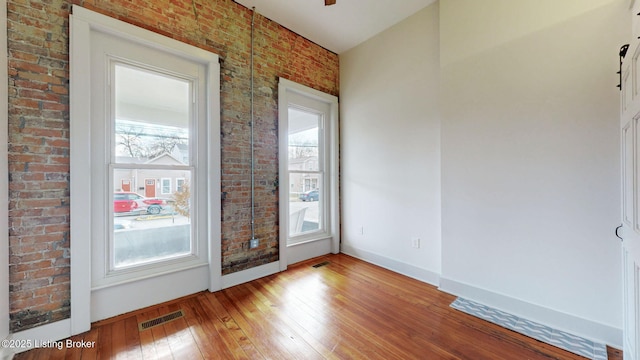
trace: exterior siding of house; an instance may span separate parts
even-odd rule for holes
[[[166,199],[172,198],[173,193],[179,190],[181,183],[189,183],[191,174],[187,171],[175,170],[170,171],[154,169],[115,169],[113,182],[114,186],[114,191],[134,192],[142,196],[160,197]],[[179,165],[185,165],[170,154],[165,154],[142,163],[146,164]],[[153,195],[148,195],[147,180],[153,180]]]
[[[250,237],[250,74],[249,61],[250,55],[251,11],[230,0],[192,1],[156,0],[71,1],[61,0],[9,0],[8,6],[9,94],[9,154],[10,298],[11,332],[20,331],[70,317],[70,254],[69,229],[71,221],[84,221],[69,218],[69,14],[72,3],[216,53],[221,56],[221,61],[222,223],[222,271],[227,274],[276,261],[278,257],[277,83],[280,76],[337,96],[339,83],[338,56],[256,13],[255,19],[255,82],[256,234],[262,241],[258,249],[249,250],[247,244]]]

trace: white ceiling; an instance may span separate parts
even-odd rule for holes
[[[327,49],[339,54],[359,44],[417,12],[436,0],[337,0],[336,5],[324,6],[324,0],[233,0],[250,9],[255,6],[256,12],[276,22]]]

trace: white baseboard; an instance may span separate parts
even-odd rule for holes
[[[471,300],[496,309],[570,333],[595,341],[605,343],[616,348],[622,348],[622,330],[617,328],[554,310],[445,278],[441,278],[438,274],[379,255],[366,251],[343,245],[342,252],[346,254],[396,272],[436,286],[442,291]],[[57,341],[70,337],[70,319],[66,319],[57,322],[10,334],[7,340],[29,340],[33,344]],[[279,261],[231,274],[222,276],[222,289],[227,288],[280,272],[280,266]],[[13,354],[29,350],[27,347],[12,348],[0,348],[0,359],[11,359]]]
[[[7,359],[11,359],[13,355],[19,353],[38,347],[42,347],[69,337],[71,336],[71,319],[65,319],[56,322],[40,326],[30,329],[10,334],[7,340],[9,340],[9,344],[13,343],[17,346],[8,349],[2,348],[2,359],[5,359],[5,350],[7,350],[10,355]]]
[[[13,359],[14,355],[15,355],[15,351],[3,346],[4,347],[0,347],[0,360],[9,360]],[[10,334],[5,340],[10,340],[11,338]]]
[[[209,266],[198,266],[193,268],[161,274],[157,277],[160,281],[153,282],[139,281],[119,284],[114,286],[91,289],[90,318],[91,323],[159,304],[202,291],[208,288],[208,278]],[[181,284],[181,286],[167,286],[167,284]],[[131,296],[131,294],[144,294],[144,296]]]
[[[270,275],[280,272],[280,262],[276,261],[271,263],[252,268],[234,273],[222,276],[222,289],[225,289],[231,287],[254,280]]]
[[[424,282],[436,286],[438,286],[440,282],[440,277],[437,273],[405,263],[380,255],[364,250],[352,247],[343,243],[341,246],[341,252],[348,255],[401,274]]]
[[[594,341],[606,344],[622,350],[622,329],[599,323],[562,312],[503,295],[445,278],[440,278],[440,290],[514,315],[526,319]]]
[[[10,334],[6,340],[21,345],[12,348],[0,347],[0,360],[12,359],[14,354],[22,352],[38,347],[46,346],[72,336],[71,331],[71,319],[66,319],[60,321],[40,326],[30,329]],[[268,264],[231,274],[222,276],[222,282],[223,288],[227,288],[247,282],[276,273],[280,271],[280,265],[278,261]]]
[[[439,274],[377,254],[364,250],[352,247],[343,243],[341,249],[343,253],[393,271],[439,287],[439,290],[474,301],[493,308],[554,328],[620,349],[622,348],[622,329],[578,317],[507,296],[445,278],[441,278]]]
[[[40,326],[30,329],[10,334],[6,340],[20,345],[21,346],[11,348],[3,347],[0,348],[0,360],[12,359],[14,354],[22,352],[38,347],[49,345],[72,336],[71,331],[71,319],[66,319],[60,321]],[[247,282],[276,273],[280,271],[280,265],[278,261],[268,264],[231,274],[222,276],[222,282],[223,288],[227,288]]]
[[[286,246],[286,255],[281,257],[281,261],[286,261],[286,264],[289,265],[331,253],[332,247],[332,239],[330,238],[291,245]]]

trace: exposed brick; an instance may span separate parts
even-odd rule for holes
[[[246,245],[251,236],[250,213],[250,71],[249,67],[251,11],[231,0],[192,1],[188,0],[8,0],[9,107],[10,237],[11,331],[19,331],[69,317],[70,310],[69,245],[69,176],[69,30],[68,15],[72,3],[218,54],[221,58],[221,152],[222,192],[227,194],[222,206],[222,268],[224,275],[278,260],[278,171],[277,106],[278,78],[282,77],[337,96],[339,85],[338,55],[324,49],[258,14],[255,23],[255,92],[254,97],[256,154],[256,236],[261,239],[261,246],[250,251]]]

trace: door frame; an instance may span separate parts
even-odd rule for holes
[[[121,182],[121,188],[123,192],[131,192],[131,185],[132,181],[129,179],[122,179]]]
[[[70,336],[90,330],[91,324],[91,272],[86,270],[91,268],[91,226],[88,221],[83,221],[91,211],[89,202],[73,201],[73,199],[81,199],[91,193],[91,182],[85,180],[87,169],[90,169],[90,144],[88,140],[90,132],[90,123],[85,120],[91,118],[91,84],[89,76],[90,68],[91,31],[106,33],[165,51],[202,64],[207,68],[207,123],[209,127],[207,150],[209,155],[205,169],[209,182],[207,192],[208,228],[209,290],[214,291],[221,289],[221,218],[220,180],[220,139],[219,135],[220,117],[219,75],[220,69],[218,55],[89,10],[73,4],[70,20],[70,93],[79,97],[71,101],[70,110],[71,162],[70,166],[71,196],[71,301]]]
[[[3,259],[0,274],[0,313],[0,339],[6,339],[9,335],[10,314],[9,294],[9,243],[8,236],[9,232],[8,199],[8,136],[7,131],[1,131],[0,136],[0,203],[3,204],[0,208],[0,255]],[[0,126],[4,129],[8,129],[8,80],[7,37],[5,31],[4,36],[0,37],[0,81],[3,85],[0,88],[0,111],[3,115],[0,118]],[[7,29],[7,7],[6,0],[0,0],[0,28]],[[0,349],[0,356],[7,355],[9,349]]]
[[[145,197],[149,197],[151,198],[156,197],[156,180],[152,178],[145,178],[144,180],[145,186],[144,184],[144,189]]]
[[[637,75],[637,64],[640,58],[640,46],[636,42],[626,51],[626,60],[620,65],[620,124],[619,128],[620,140],[620,179],[622,235],[621,261],[622,289],[622,348],[625,360],[640,360],[640,304],[639,300],[640,288],[640,217],[639,197],[640,189],[639,173],[640,169],[640,102],[638,96],[638,84],[634,81]],[[638,9],[634,9],[633,13],[637,13]],[[620,236],[616,228],[616,235]]]
[[[280,77],[278,92],[279,124],[279,182],[280,186],[279,237],[280,271],[287,270],[287,265],[308,258],[323,255],[330,252],[336,254],[340,252],[339,173],[339,133],[338,129],[339,117],[339,105],[337,97]],[[288,159],[288,120],[289,100],[287,96],[292,93],[326,104],[329,108],[329,118],[325,120],[325,136],[329,138],[326,143],[329,147],[326,157],[328,164],[325,170],[328,174],[328,183],[324,185],[329,191],[327,198],[328,216],[328,241],[315,241],[296,244],[288,246],[287,242],[289,230],[289,218],[288,209],[289,195],[289,182],[287,169]]]

